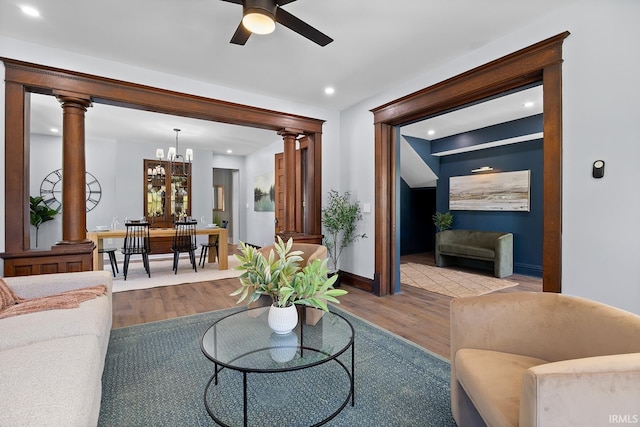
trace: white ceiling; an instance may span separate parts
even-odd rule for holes
[[[542,85],[534,87],[479,103],[402,127],[400,132],[404,135],[429,140],[435,140],[469,131],[486,127],[543,113],[543,94]],[[428,134],[428,130],[434,130],[433,136]]]
[[[245,47],[228,43],[241,18],[242,6],[219,0],[112,0],[107,1],[73,0],[0,0],[0,35],[228,87],[329,109],[340,110],[521,28],[544,14],[579,0],[457,0],[453,1],[397,0],[299,0],[284,6],[286,10],[336,40],[323,48],[278,24],[274,33],[264,36],[252,35]],[[40,18],[29,18],[20,11],[19,5],[28,4],[41,10]],[[262,130],[256,135],[243,136],[234,129],[233,136],[249,144],[265,137]],[[181,127],[186,140],[187,126],[170,119],[167,128],[159,132],[172,134],[173,127]],[[107,124],[94,129],[119,130],[127,126]],[[335,95],[325,95],[324,89],[328,85],[335,87]],[[129,136],[115,135],[95,135],[115,139]]]

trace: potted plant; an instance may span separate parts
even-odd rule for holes
[[[350,192],[346,192],[342,194],[335,190],[329,191],[329,197],[327,205],[322,210],[322,223],[326,232],[324,240],[324,244],[327,248],[328,253],[331,264],[331,272],[334,274],[338,272],[339,268],[338,262],[343,250],[356,241],[361,238],[367,238],[366,234],[360,234],[356,233],[358,223],[362,218],[361,208],[357,200],[352,203]]]
[[[45,222],[55,219],[55,215],[59,212],[54,209],[50,209],[44,202],[43,197],[39,196],[35,197],[30,196],[30,224],[36,228],[35,243],[37,249],[38,245],[38,234],[40,226]]]
[[[453,215],[448,211],[443,213],[436,211],[432,218],[434,225],[439,229],[435,236],[435,244],[436,248],[434,252],[434,255],[437,263],[438,258],[439,244],[440,237],[439,232],[447,230],[451,228],[453,221]]]
[[[434,224],[438,229],[440,231],[444,231],[452,227],[453,220],[453,215],[449,212],[442,213],[437,211],[432,217]]]
[[[254,247],[240,242],[240,254],[236,256],[241,264],[235,269],[244,271],[240,277],[241,287],[234,291],[231,296],[241,295],[237,303],[247,300],[248,304],[255,301],[262,295],[267,295],[271,298],[272,302],[269,314],[269,324],[276,333],[283,334],[290,332],[297,325],[297,315],[296,304],[313,307],[328,312],[327,302],[339,303],[337,297],[346,294],[344,290],[334,289],[335,277],[328,277],[327,260],[314,260],[301,269],[298,264],[302,259],[299,251],[291,251],[294,239],[289,239],[285,244],[279,236],[274,246],[276,251],[271,250],[268,256],[264,255]],[[290,323],[282,326],[283,320],[279,320],[278,315],[288,316]],[[276,314],[282,312],[286,314]]]

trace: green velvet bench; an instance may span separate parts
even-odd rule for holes
[[[511,233],[470,230],[446,230],[436,234],[436,242],[435,253],[437,266],[442,267],[449,265],[458,258],[464,258],[492,262],[494,267],[494,276],[502,278],[513,274],[513,234]]]

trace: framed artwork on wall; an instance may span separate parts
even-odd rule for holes
[[[259,212],[275,212],[275,175],[273,171],[272,172],[255,177],[254,184],[254,211]]]
[[[449,210],[504,211],[530,211],[530,170],[462,176],[450,176],[449,203]]]

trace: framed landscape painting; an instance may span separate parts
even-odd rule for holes
[[[530,170],[517,171],[476,175],[450,177],[449,210],[457,210],[500,211],[530,211]]]
[[[261,212],[275,212],[275,176],[274,172],[265,174],[255,177],[254,186],[254,211]]]

